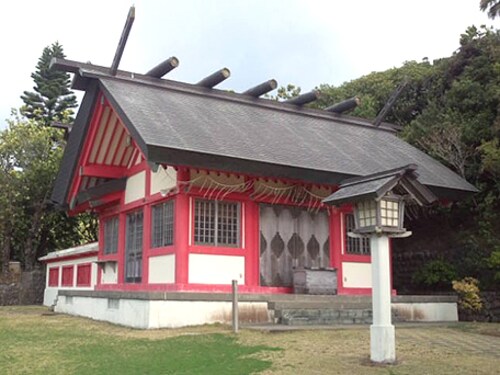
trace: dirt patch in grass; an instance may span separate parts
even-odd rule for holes
[[[438,374],[496,374],[500,365],[500,340],[491,337],[485,342],[481,336],[444,327],[422,327],[414,328],[397,328],[397,363],[390,365],[373,365],[369,359],[369,328],[311,331],[296,331],[276,333],[243,331],[239,338],[243,344],[252,345],[256,344],[265,345],[271,344],[283,348],[278,352],[264,352],[258,355],[274,363],[271,368],[263,372],[263,374]]]
[[[449,325],[449,328],[455,329],[466,332],[471,333],[475,333],[489,336],[500,337],[500,323],[488,323],[466,322],[461,322]]]

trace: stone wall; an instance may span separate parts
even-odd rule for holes
[[[472,321],[495,322],[500,322],[500,292],[481,292],[480,295],[483,302],[483,309],[479,312],[472,313],[464,311],[459,308],[459,319],[462,321]]]
[[[28,272],[23,272],[16,274],[12,274],[0,277],[0,306],[13,305],[27,305],[42,304],[45,285],[45,272],[42,270],[36,270]]]

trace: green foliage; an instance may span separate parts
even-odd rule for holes
[[[50,197],[62,155],[62,136],[61,131],[50,127],[40,126],[32,120],[17,119],[9,121],[9,127],[0,133],[0,161],[1,165],[0,176],[0,247],[3,251],[3,265],[7,261],[9,256],[21,261],[26,270],[33,268],[38,257],[43,255],[50,251],[75,245],[81,243],[82,235],[78,218],[68,218],[63,212],[53,209],[50,203]]]
[[[500,282],[500,249],[496,249],[498,250],[493,251],[487,259],[487,263],[490,268],[494,271],[494,277],[495,281]]]
[[[482,158],[482,172],[489,174],[499,185],[500,183],[500,145],[499,138],[495,138],[489,141],[483,142],[479,148]]]
[[[469,311],[480,311],[483,307],[482,301],[479,292],[479,282],[477,279],[470,277],[466,277],[459,281],[454,280],[452,283],[453,288],[458,294],[459,298],[458,302],[459,306],[462,310]]]
[[[454,266],[448,262],[440,259],[431,261],[426,264],[421,268],[417,270],[413,276],[413,282],[427,287],[442,288],[447,289],[452,281],[456,278],[457,274]]]
[[[486,11],[488,15],[491,19],[495,19],[498,16],[500,16],[500,0],[480,0],[480,10],[485,11]]]
[[[482,287],[494,288],[498,285],[488,261],[494,249],[500,248],[500,48],[500,31],[493,28],[471,26],[460,37],[460,48],[451,56],[430,62],[425,59],[421,62],[406,62],[400,67],[372,73],[337,87],[326,85],[320,85],[321,99],[311,106],[322,108],[354,96],[361,98],[361,104],[351,114],[374,120],[397,86],[403,82],[408,83],[394,106],[386,116],[385,121],[402,125],[401,137],[440,161],[478,187],[480,192],[469,199],[439,210],[447,219],[461,228],[457,233],[452,225],[447,232],[437,234],[452,239],[450,246],[455,255],[450,261],[459,276],[473,275],[480,278]],[[450,276],[443,264],[438,262],[429,268],[425,267],[416,276],[421,285],[451,281]]]
[[[48,126],[55,120],[69,124],[73,113],[72,108],[76,107],[76,98],[69,89],[69,75],[63,72],[54,71],[49,69],[50,60],[54,57],[64,58],[63,48],[57,42],[45,48],[38,62],[36,72],[31,75],[35,83],[34,92],[24,92],[22,98],[25,104],[20,111],[22,118],[14,110],[12,118],[8,123],[9,127],[0,133],[0,244],[2,272],[6,273],[9,259],[20,260],[25,270],[30,270],[35,266],[38,258],[48,252],[73,246],[86,242],[95,241],[97,237],[97,220],[88,214],[69,218],[64,212],[57,210],[52,205],[50,198],[65,144],[60,130]]]
[[[301,91],[301,88],[296,86],[292,84],[288,84],[287,86],[280,86],[277,91],[277,95],[270,95],[266,94],[265,97],[269,99],[278,101],[279,100],[286,100],[299,96]]]
[[[411,61],[406,63],[400,68],[395,68],[380,72],[374,72],[355,80],[345,83],[337,88],[328,84],[320,85],[319,89],[321,93],[320,99],[311,106],[318,108],[323,108],[352,97],[359,96],[362,104],[353,110],[352,115],[374,120],[395,89],[403,82],[407,82],[407,85],[393,108],[388,114],[385,120],[397,124],[406,125],[420,113],[427,102],[427,98],[431,84],[430,75],[434,68],[428,61],[420,62]]]
[[[35,82],[34,92],[25,91],[21,97],[24,103],[21,112],[26,118],[35,120],[38,124],[49,125],[54,121],[62,121],[71,117],[73,114],[72,108],[77,106],[76,98],[73,93],[69,88],[70,79],[68,73],[50,69],[50,65],[51,59],[55,57],[60,58],[65,58],[62,45],[57,42],[50,46],[45,47],[36,67],[36,71],[31,76]]]

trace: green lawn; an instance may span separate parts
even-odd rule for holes
[[[237,342],[236,336],[232,335],[223,327],[201,327],[195,329],[152,331],[141,331],[113,326],[109,324],[60,315],[41,315],[47,310],[42,308],[0,308],[0,374],[185,374],[248,374],[261,371],[271,366],[271,362],[254,357],[256,353],[275,349],[261,345],[242,345]]]
[[[341,329],[306,330],[283,332],[264,332],[245,329],[237,335],[233,335],[227,326],[205,326],[180,329],[136,330],[64,315],[45,315],[46,309],[42,307],[0,307],[0,374],[207,374],[458,374],[496,374],[500,366],[500,324],[472,324],[430,325],[397,328],[397,364],[388,366],[375,366],[369,362],[369,330],[367,326]]]

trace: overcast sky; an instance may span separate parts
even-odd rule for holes
[[[354,1],[326,0],[186,0],[180,1],[136,0],[136,19],[119,69],[143,73],[167,57],[176,56],[181,64],[167,78],[188,82],[195,82],[224,66],[231,70],[231,78],[217,87],[241,91],[270,78],[276,78],[280,85],[297,84],[305,92],[323,83],[338,85],[371,72],[400,66],[404,61],[428,59],[450,56],[459,46],[459,37],[469,25],[493,24],[479,9],[479,0],[358,0]],[[131,2],[102,0],[64,1],[46,0],[42,1],[10,0],[3,3],[0,22],[0,41],[2,78],[0,84],[0,128],[3,127],[12,107],[18,108],[22,103],[19,97],[24,90],[32,90],[33,83],[30,77],[45,46],[57,41],[62,44],[68,59],[110,66]]]

